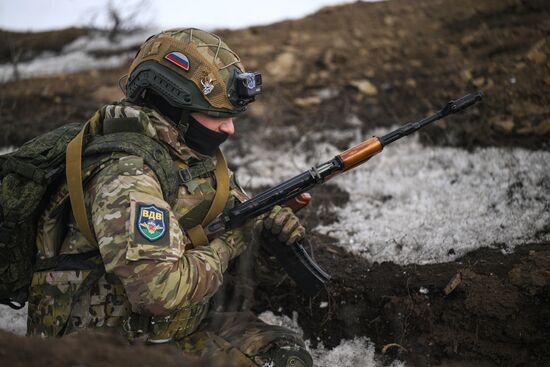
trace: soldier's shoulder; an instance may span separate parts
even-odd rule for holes
[[[147,168],[142,157],[134,155],[111,155],[110,157],[106,158],[104,162],[99,165],[95,170],[96,174],[105,175],[116,175],[131,176],[142,175]]]
[[[144,161],[142,157],[131,155],[126,155],[108,161],[97,171],[93,173],[85,186],[86,193],[92,197],[101,200],[111,200],[115,197],[124,196],[132,192],[140,192],[159,197],[163,197],[163,192],[158,178],[153,171]]]
[[[132,155],[113,155],[106,160],[94,169],[94,171],[90,175],[90,185],[100,184],[114,180],[120,177],[127,177],[131,180],[133,175],[138,180],[145,175],[150,177],[157,181],[159,181],[153,169],[145,163],[143,157]]]

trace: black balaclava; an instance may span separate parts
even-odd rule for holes
[[[191,116],[189,111],[177,108],[171,105],[162,97],[154,93],[146,93],[147,104],[154,106],[160,113],[166,117],[177,127],[180,137],[186,145],[199,153],[210,156],[213,156],[219,147],[229,136],[227,133],[221,133],[211,130],[203,125]]]
[[[204,126],[190,115],[189,114],[188,126],[184,136],[185,143],[194,150],[202,154],[213,156],[219,147],[229,136],[228,134],[214,131]]]

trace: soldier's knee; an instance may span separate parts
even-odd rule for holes
[[[306,349],[298,345],[289,345],[269,349],[266,353],[263,354],[262,359],[266,362],[263,366],[282,367],[313,367],[313,362],[312,357]]]

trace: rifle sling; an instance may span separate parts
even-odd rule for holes
[[[211,205],[206,215],[201,224],[195,226],[186,232],[194,247],[207,245],[209,241],[203,228],[220,214],[225,207],[229,196],[229,172],[225,158],[222,152],[218,149],[216,153],[216,167],[215,171],[216,187],[216,192]]]

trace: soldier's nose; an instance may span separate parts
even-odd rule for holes
[[[229,135],[233,135],[235,131],[234,123],[232,118],[227,118],[220,124],[219,129],[220,132],[223,132]]]

